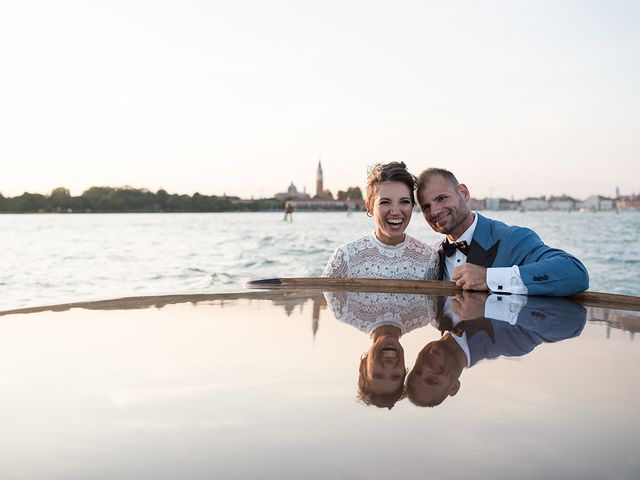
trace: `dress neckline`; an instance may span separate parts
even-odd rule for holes
[[[400,243],[396,245],[392,245],[386,244],[382,242],[376,237],[375,232],[376,231],[370,232],[370,236],[373,242],[377,245],[383,248],[390,249],[397,249],[405,246],[410,237],[405,232],[405,236],[404,240]]]

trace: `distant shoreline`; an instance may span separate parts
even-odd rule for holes
[[[55,188],[50,195],[26,193],[15,197],[5,197],[0,194],[0,213],[59,213],[63,214],[84,213],[188,213],[255,212],[272,212],[283,211],[285,202],[292,199],[267,198],[255,199],[243,199],[233,196],[203,195],[197,192],[192,195],[180,194],[170,194],[162,189],[154,193],[145,189],[102,187],[92,187],[78,196],[71,196],[67,188]],[[348,201],[328,199],[311,200],[304,202],[294,202],[296,210],[345,211],[351,206],[353,211],[360,209],[362,200]]]
[[[185,214],[234,213],[273,213],[282,214],[282,209],[275,209],[273,210],[239,210],[217,211],[110,211],[70,212],[34,211],[16,212],[0,211],[0,215],[87,215],[102,215],[125,214]],[[599,213],[609,214],[632,213],[640,211],[631,209],[616,211],[602,211],[592,210],[584,211],[574,210],[570,211],[566,210],[534,210],[528,211],[508,209],[499,210],[485,209],[473,210],[482,213],[485,212],[510,212],[524,214],[530,214],[541,215],[551,213],[576,214],[601,214]],[[295,210],[294,215],[302,213],[349,213],[349,211],[334,209]],[[364,211],[354,211],[350,213],[364,214]],[[414,214],[420,214],[417,209]]]
[[[66,213],[200,213],[245,212],[282,212],[286,202],[291,201],[296,211],[364,211],[364,201],[360,198],[345,196],[345,192],[339,192],[337,201],[331,196],[300,199],[294,196],[283,198],[242,199],[235,196],[203,195],[197,192],[192,195],[180,194],[171,194],[161,189],[154,193],[145,189],[102,187],[92,187],[78,196],[72,196],[67,188],[56,188],[48,195],[27,193],[14,197],[5,197],[0,194],[0,213]],[[640,196],[635,195],[612,198],[594,195],[583,201],[564,195],[557,197],[530,197],[523,200],[509,200],[501,198],[470,199],[470,206],[473,210],[504,211],[635,211],[640,210]]]

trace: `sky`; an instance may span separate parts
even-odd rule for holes
[[[368,165],[403,160],[413,174],[431,166],[448,168],[470,188],[473,197],[520,197],[566,193],[581,199],[593,194],[640,193],[640,2],[632,1],[349,1],[162,1],[26,1],[4,2],[0,9],[0,193],[7,197],[27,192],[47,193],[61,185],[77,196],[91,186],[131,186],[175,193],[269,197],[293,184],[314,194],[318,159],[322,160],[325,187],[334,192],[365,184]]]

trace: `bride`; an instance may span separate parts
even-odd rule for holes
[[[430,280],[437,279],[439,259],[436,249],[404,233],[410,221],[415,203],[414,194],[415,178],[406,168],[404,162],[391,162],[386,164],[376,164],[368,175],[366,191],[366,203],[367,215],[373,216],[375,223],[375,231],[338,247],[330,259],[323,273],[324,277],[373,278]]]

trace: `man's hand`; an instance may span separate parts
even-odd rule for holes
[[[468,263],[462,265],[454,268],[452,274],[452,280],[456,282],[456,285],[465,290],[488,291],[488,286],[486,282],[486,269],[487,268]]]
[[[488,294],[483,292],[460,292],[451,302],[451,311],[461,320],[470,320],[484,317],[486,299],[488,298]]]

